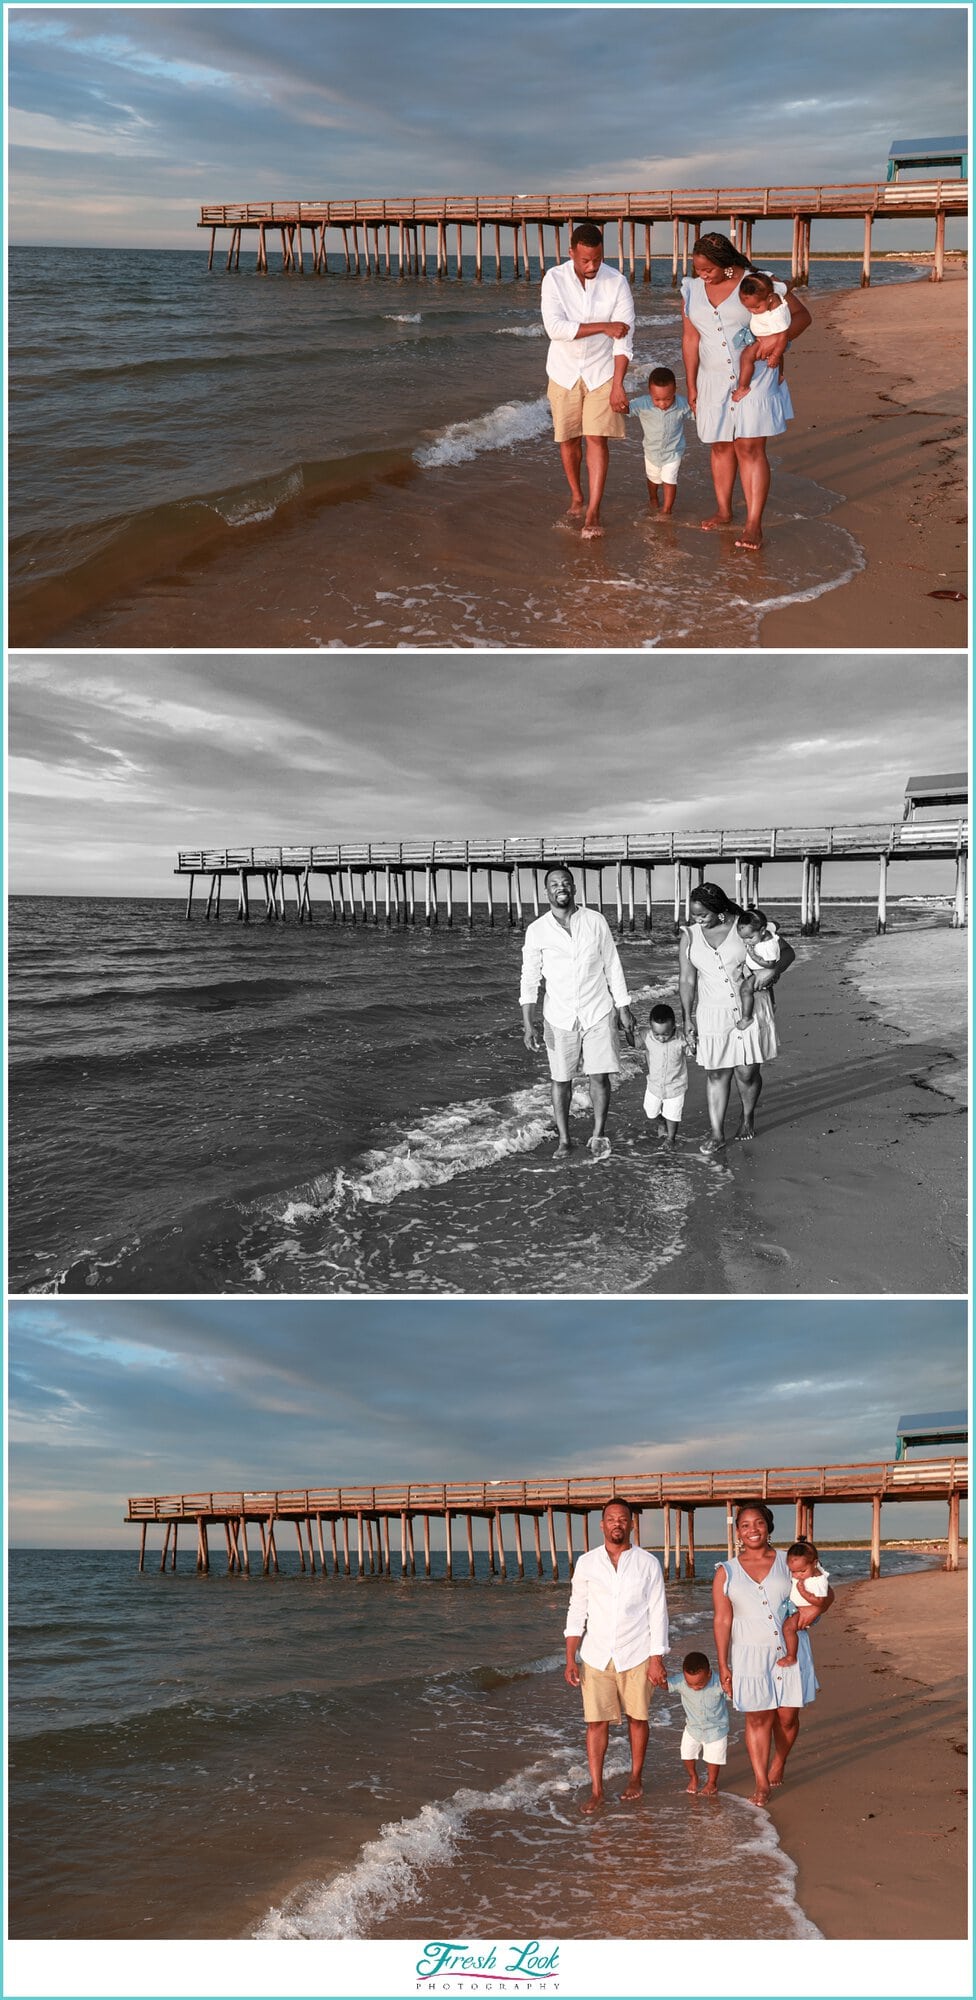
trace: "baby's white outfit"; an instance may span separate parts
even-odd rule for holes
[[[817,1573],[803,1580],[805,1589],[812,1597],[824,1598],[829,1593],[829,1573],[820,1568]],[[794,1579],[790,1593],[790,1604],[801,1609],[807,1602],[800,1590],[799,1580]]]

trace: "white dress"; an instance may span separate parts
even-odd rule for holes
[[[734,404],[730,398],[738,385],[741,335],[749,326],[750,313],[737,288],[717,306],[709,302],[703,278],[687,278],[681,285],[686,316],[700,334],[697,386],[696,419],[700,441],[709,444],[742,438],[767,437],[782,434],[794,413],[789,391],[777,368],[770,368],[765,362],[757,361],[749,394]]]
[[[706,1070],[718,1070],[763,1063],[760,1029],[754,1019],[738,1029],[734,1023],[741,1010],[741,980],[746,958],[746,945],[735,926],[716,946],[709,943],[700,922],[689,927],[689,959],[697,974],[695,1017],[697,1036],[697,1063]]]

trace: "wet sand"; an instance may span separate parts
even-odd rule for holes
[[[867,557],[865,568],[840,588],[808,603],[771,611],[762,622],[761,644],[771,647],[965,646],[968,604],[932,599],[931,590],[967,590],[967,290],[963,268],[951,265],[942,284],[926,282],[838,294],[812,304],[815,320],[789,364],[802,400],[802,416],[771,450],[775,492],[778,473],[800,474],[844,496],[829,518],[849,530]]]
[[[966,1574],[939,1570],[843,1585],[813,1639],[821,1693],[803,1721],[784,1789],[772,1796],[771,1815],[782,1844],[798,1866],[797,1896],[805,1913],[829,1939],[964,1939],[967,1920],[967,1711]],[[749,1794],[750,1776],[741,1735],[735,1736],[728,1769],[729,1789]]]
[[[140,552],[141,569],[115,576],[106,562],[99,602],[73,604],[71,580],[38,590],[12,611],[12,641],[90,647],[479,648],[568,648],[586,641],[606,648],[963,646],[968,605],[932,599],[931,589],[966,589],[965,463],[966,285],[954,266],[941,286],[921,281],[813,297],[814,324],[789,362],[798,418],[771,450],[774,472],[765,546],[757,556],[736,549],[733,534],[702,534],[698,523],[713,505],[706,450],[691,442],[672,521],[649,520],[636,436],[616,449],[604,509],[606,538],[590,544],[562,531],[566,494],[556,455],[546,440],[422,471],[413,458],[366,457],[313,500],[303,492],[270,519],[218,530],[191,555],[180,549],[178,508],[172,545]],[[532,388],[544,388],[541,355]]]
[[[755,1144],[728,1147],[738,1186],[735,1218],[720,1244],[728,1290],[833,1293],[964,1292],[966,1285],[966,1116],[965,1112],[967,932],[948,929],[894,934],[835,950],[798,941],[798,962],[778,990],[782,1055],[766,1069]],[[921,979],[931,995],[927,1008],[919,1005],[914,988]]]

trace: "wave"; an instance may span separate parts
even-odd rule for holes
[[[451,425],[430,444],[420,448],[414,454],[416,463],[426,469],[469,462],[484,452],[506,448],[514,444],[533,440],[545,434],[549,428],[550,416],[548,401],[543,397],[527,403],[502,403],[481,417]]]
[[[33,533],[14,538],[10,545],[10,642],[18,646],[42,643],[70,623],[165,571],[214,554],[233,537],[290,511],[358,499],[382,483],[404,483],[416,476],[416,463],[408,451],[385,448],[322,461],[300,461],[234,487],[170,500],[127,516],[114,516],[49,535]]]
[[[423,315],[419,312],[414,313],[390,313],[381,315],[386,322],[413,324],[422,322]]]
[[[527,338],[536,339],[545,337],[545,328],[540,324],[524,326],[506,326],[495,329],[496,335],[500,335],[518,338]]]
[[[572,1778],[555,1774],[551,1768],[537,1762],[489,1792],[460,1787],[446,1803],[425,1803],[416,1815],[383,1825],[377,1838],[364,1844],[354,1865],[327,1884],[308,1885],[279,1908],[271,1908],[253,1935],[262,1939],[346,1939],[361,1936],[364,1919],[372,1925],[399,1905],[417,1901],[421,1878],[428,1868],[452,1860],[467,1820],[474,1811],[512,1811],[529,1804],[554,1791],[568,1792]]]

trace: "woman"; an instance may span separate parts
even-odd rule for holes
[[[702,883],[692,893],[690,901],[691,927],[682,931],[679,947],[679,987],[687,1046],[706,1073],[706,1088],[711,1134],[699,1150],[708,1155],[725,1147],[725,1122],[734,1078],[741,1102],[742,1118],[736,1138],[749,1142],[755,1137],[755,1114],[762,1088],[763,1043],[758,1020],[743,1021],[741,1010],[742,974],[746,959],[746,946],[736,927],[742,912],[717,884]],[[768,980],[771,985],[792,962],[796,953],[782,940],[779,959]]]
[[[778,369],[788,343],[811,325],[811,314],[790,292],[787,296],[791,330],[756,342],[756,364],[750,391],[739,403],[731,400],[738,383],[738,354],[742,329],[748,327],[749,309],[738,293],[743,275],[756,267],[717,232],[697,239],[692,254],[694,277],[683,282],[682,347],[689,405],[694,410],[700,439],[711,447],[711,470],[718,511],[700,524],[708,531],[732,524],[732,499],[737,473],[741,482],[748,517],[735,547],[757,552],[762,544],[762,519],[771,481],[765,443],[768,437],[782,434],[793,413],[789,391]]]
[[[750,1802],[765,1807],[771,1789],[782,1784],[786,1762],[799,1731],[799,1710],[814,1701],[817,1689],[810,1642],[805,1630],[834,1600],[830,1589],[818,1609],[810,1605],[797,1613],[798,1649],[796,1664],[777,1668],[776,1661],[784,1652],[782,1625],[790,1610],[789,1597],[792,1579],[783,1555],[768,1545],[775,1519],[761,1500],[741,1505],[735,1515],[739,1554],[718,1564],[713,1585],[714,1632],[719,1676],[723,1688],[745,1720],[745,1743],[756,1784]]]

